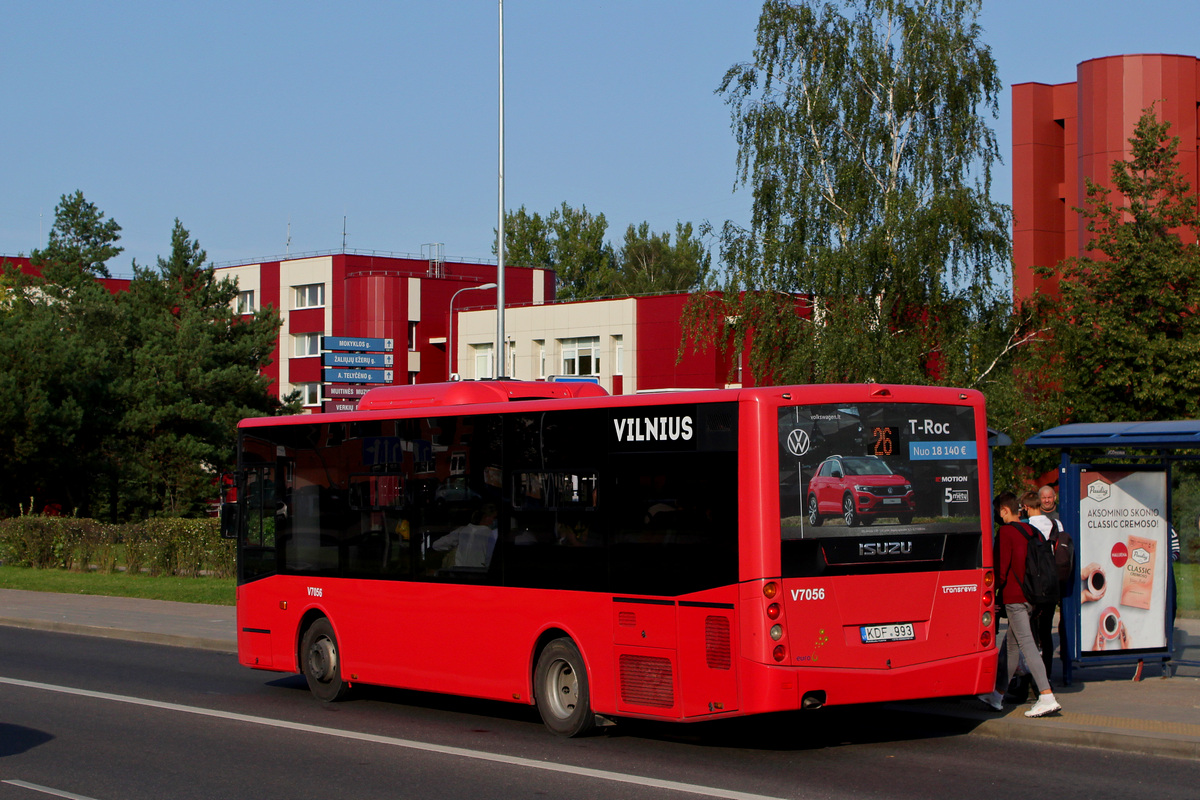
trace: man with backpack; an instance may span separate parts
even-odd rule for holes
[[[1010,492],[997,497],[998,512],[1003,523],[997,534],[996,543],[995,571],[998,597],[1004,606],[1009,625],[1007,641],[1007,675],[998,675],[998,686],[1007,687],[1012,678],[1022,654],[1040,693],[1037,702],[1024,713],[1028,717],[1039,717],[1061,710],[1050,686],[1042,660],[1038,656],[1031,629],[1030,616],[1033,610],[1033,600],[1047,602],[1044,593],[1051,584],[1043,572],[1047,568],[1046,553],[1053,564],[1052,552],[1041,547],[1045,542],[1035,528],[1020,521],[1018,500]],[[1003,694],[997,690],[989,695],[981,695],[980,699],[997,710],[1003,709]],[[1052,572],[1053,584],[1051,595],[1057,595],[1057,573]],[[1034,569],[1029,568],[1031,549],[1033,554]]]
[[[1055,574],[1058,586],[1058,599],[1035,603],[1032,622],[1034,638],[1041,651],[1042,659],[1048,679],[1052,673],[1053,655],[1053,617],[1067,591],[1072,573],[1074,549],[1072,540],[1060,521],[1046,512],[1043,492],[1027,492],[1021,498],[1021,504],[1026,512],[1028,524],[1035,528],[1052,548],[1054,556]],[[1069,683],[1070,675],[1069,648],[1065,633],[1065,625],[1060,624],[1060,654],[1063,664],[1063,681]]]

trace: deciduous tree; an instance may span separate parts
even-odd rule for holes
[[[628,226],[620,251],[604,240],[608,222],[603,214],[593,215],[584,207],[575,209],[564,203],[546,217],[528,212],[524,206],[506,216],[507,263],[551,268],[557,271],[557,298],[564,301],[665,292],[685,292],[697,287],[707,275],[711,264],[711,256],[701,237],[695,234],[691,223],[677,223],[674,238],[668,233],[654,233],[647,222]]]
[[[612,248],[604,240],[608,224],[603,214],[593,215],[585,206],[575,209],[565,202],[544,218],[535,212],[531,214],[522,206],[517,212],[507,212],[505,225],[506,263],[531,267],[545,267],[555,270],[557,278],[556,297],[561,300],[575,300],[595,296],[597,284],[611,269],[614,256]]]
[[[667,292],[686,292],[697,288],[707,276],[711,263],[711,255],[699,236],[694,235],[692,223],[677,223],[674,238],[668,232],[654,233],[645,221],[638,226],[629,225],[615,262],[615,267],[600,289],[602,294],[612,296],[638,295]]]
[[[1180,171],[1178,156],[1179,137],[1169,135],[1170,123],[1159,121],[1153,109],[1147,109],[1136,125],[1128,157],[1114,162],[1111,168],[1112,189],[1088,181],[1085,208],[1079,209],[1089,234],[1088,255],[1061,264],[1060,296],[1044,311],[1053,321],[1053,344],[1061,352],[1059,380],[1071,402],[1071,419],[1088,422],[1154,419],[1193,419],[1200,415],[1200,235],[1197,198]]]
[[[999,152],[985,113],[995,115],[1000,86],[994,61],[977,24],[978,0],[857,0],[843,4],[766,0],[760,17],[753,60],[730,68],[718,90],[730,104],[738,146],[738,180],[753,193],[750,228],[726,223],[720,236],[724,270],[690,304],[687,319],[694,345],[718,342],[750,351],[752,371],[759,382],[940,382],[973,386],[989,373],[1010,337],[1002,279],[1008,264],[1007,208],[990,200],[990,172]]]

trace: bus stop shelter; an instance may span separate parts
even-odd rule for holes
[[[1177,462],[1200,460],[1200,421],[1084,423],[1060,426],[1039,433],[1026,441],[1028,448],[1056,448],[1060,453],[1059,478],[1059,517],[1076,542],[1076,568],[1073,572],[1073,589],[1063,600],[1069,643],[1060,643],[1076,666],[1125,662],[1138,663],[1138,678],[1145,660],[1160,660],[1170,672],[1176,598],[1171,547],[1171,510],[1172,468]]]

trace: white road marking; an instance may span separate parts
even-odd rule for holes
[[[558,773],[730,800],[783,800],[775,797],[597,769],[548,762],[482,751],[287,721],[115,694],[54,685],[0,676],[2,684],[196,715],[384,745]],[[81,800],[93,800],[77,795],[59,794],[63,797]]]
[[[96,800],[94,798],[89,797],[18,780],[2,780],[3,783],[32,790],[68,800]]]

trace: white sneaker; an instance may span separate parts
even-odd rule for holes
[[[1003,694],[997,691],[987,694],[982,694],[977,696],[978,699],[989,706],[994,710],[999,711],[1003,711]]]
[[[1032,718],[1041,717],[1061,710],[1061,706],[1056,700],[1053,694],[1048,694],[1040,695],[1037,701],[1030,709],[1025,712],[1025,716]]]

